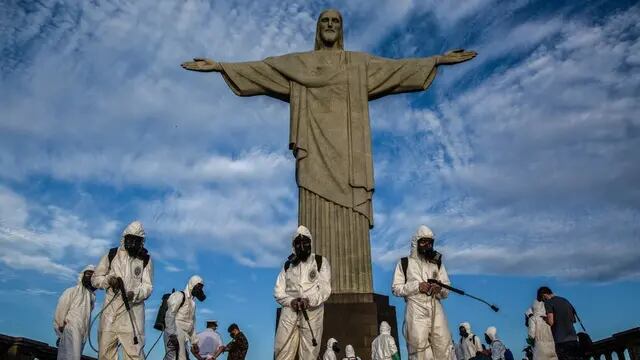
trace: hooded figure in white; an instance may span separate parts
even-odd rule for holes
[[[198,344],[199,339],[195,331],[196,311],[196,303],[192,292],[198,284],[204,285],[203,279],[199,276],[195,275],[189,279],[184,291],[178,291],[171,294],[167,301],[167,311],[165,315],[165,326],[164,337],[166,353],[165,360],[174,360],[172,359],[185,360],[188,356],[188,350],[187,343],[190,342],[192,347]],[[174,334],[177,340],[178,348],[169,349],[169,340]]]
[[[529,318],[528,327],[528,334],[529,338],[533,339],[533,360],[557,360],[558,358],[556,353],[554,340],[551,328],[545,320],[546,315],[546,311],[544,303],[536,300],[533,304],[532,309],[533,315]]]
[[[341,360],[361,360],[361,358],[356,356],[353,346],[349,344],[349,345],[346,346],[345,351],[345,357]]]
[[[283,266],[278,276],[274,290],[274,297],[282,308],[276,333],[274,351],[276,360],[293,360],[296,356],[300,359],[315,359],[319,356],[320,346],[313,346],[311,332],[307,323],[303,316],[302,311],[297,311],[295,307],[298,299],[304,302],[314,336],[318,342],[322,337],[323,327],[324,303],[331,295],[331,276],[330,265],[327,259],[322,256],[322,263],[319,270],[315,254],[308,252],[309,256],[305,260],[290,264],[286,272]],[[292,240],[295,255],[298,251],[293,243],[300,234],[312,241],[311,232],[305,226],[299,226]],[[311,251],[308,246],[305,251]]]
[[[470,323],[464,322],[458,326],[465,329],[467,336],[465,337],[461,336],[459,345],[460,351],[462,358],[458,360],[468,360],[476,356],[476,353],[483,350],[481,341],[476,335],[472,333]]]
[[[392,289],[395,296],[404,297],[406,304],[403,331],[407,344],[410,360],[441,359],[450,359],[452,350],[450,334],[445,313],[440,301],[448,296],[448,290],[439,287],[423,292],[419,291],[421,286],[425,288],[429,279],[435,279],[446,285],[451,285],[444,264],[439,265],[427,259],[418,253],[418,240],[423,238],[435,240],[433,232],[427,227],[422,224],[411,239],[411,251],[405,277],[400,260],[397,264],[394,275]]]
[[[492,360],[505,360],[505,356],[506,348],[502,341],[498,339],[497,332],[497,328],[492,326],[487,328],[485,332],[485,338],[490,346],[491,356]]]
[[[108,255],[102,257],[92,278],[92,283],[94,287],[107,290],[98,334],[99,338],[99,360],[117,360],[118,344],[122,347],[124,360],[137,360],[143,358],[145,326],[145,316],[144,301],[151,295],[152,287],[153,266],[150,258],[145,266],[142,258],[131,256],[125,248],[125,236],[130,235],[142,238],[143,245],[145,233],[142,224],[138,221],[134,221],[127,226],[123,232],[121,240],[115,256],[110,265]],[[134,344],[134,332],[121,295],[118,289],[113,287],[114,281],[118,276],[122,279],[129,298],[138,344]]]
[[[337,360],[336,352],[334,350],[334,345],[338,343],[336,339],[332,338],[330,338],[327,342],[327,347],[322,359],[323,360]]]
[[[371,356],[372,360],[384,360],[399,359],[398,349],[396,345],[395,340],[391,335],[391,327],[386,321],[382,321],[379,328],[380,330],[380,334],[373,341],[371,345]]]
[[[90,265],[80,272],[76,286],[66,289],[59,299],[55,312],[53,324],[55,332],[59,340],[57,359],[64,360],[80,360],[81,358],[84,346],[89,335],[90,319],[95,302],[95,293],[83,284],[83,278],[86,271],[94,271],[95,267]]]

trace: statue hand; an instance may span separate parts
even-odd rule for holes
[[[445,54],[438,57],[438,65],[448,65],[460,63],[470,60],[477,56],[477,52],[473,51],[466,51],[463,49],[457,49],[446,52]]]
[[[205,72],[222,71],[221,65],[217,62],[210,59],[204,58],[194,58],[193,61],[188,61],[181,64],[181,67],[187,70]]]

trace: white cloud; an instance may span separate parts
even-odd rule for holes
[[[34,271],[66,279],[75,279],[77,272],[74,268],[81,268],[89,261],[93,261],[105,252],[108,242],[102,238],[91,236],[105,228],[92,229],[86,221],[71,213],[61,208],[30,202],[27,206],[27,201],[20,195],[3,186],[0,190],[0,198],[14,200],[0,203],[0,213],[7,213],[13,211],[25,214],[15,221],[0,225],[0,262],[9,268]]]
[[[410,112],[408,118],[418,123],[411,138],[401,129],[396,152],[383,152],[379,160],[384,171],[376,182],[396,190],[410,188],[412,193],[400,193],[401,201],[382,204],[380,227],[374,231],[373,257],[383,264],[395,262],[398,256],[408,252],[409,237],[420,222],[434,227],[443,241],[442,247],[454,271],[461,273],[512,273],[606,280],[639,276],[637,241],[640,221],[640,192],[635,190],[640,179],[640,167],[636,156],[640,123],[637,116],[640,85],[637,69],[629,68],[628,56],[640,43],[640,30],[634,20],[640,13],[636,7],[596,25],[573,22],[565,24],[557,40],[536,45],[536,50],[511,68],[498,71],[461,95],[444,102],[434,111]]]

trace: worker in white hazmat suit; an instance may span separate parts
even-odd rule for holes
[[[533,346],[533,360],[559,360],[556,353],[554,340],[551,328],[546,321],[546,316],[547,316],[544,302],[535,300],[532,306],[532,315],[529,319],[528,324],[528,336]]]
[[[204,292],[204,281],[200,276],[194,275],[189,280],[184,291],[178,291],[171,294],[167,301],[167,311],[165,314],[165,328],[164,332],[165,352],[165,360],[187,360],[189,348],[186,344],[191,343],[191,351],[196,354],[199,353],[198,343],[199,339],[195,330],[196,312],[196,303],[194,298],[201,302],[205,300],[206,296]]]
[[[398,351],[395,340],[391,334],[391,327],[386,321],[382,321],[379,328],[379,334],[373,341],[371,345],[371,360],[399,360],[400,357]]]
[[[506,360],[505,354],[507,350],[504,344],[498,338],[497,332],[497,328],[493,326],[487,328],[485,332],[485,341],[490,347],[487,354],[490,354],[492,360]]]
[[[327,347],[322,359],[323,360],[337,360],[337,355],[340,351],[339,345],[337,340],[333,338],[330,338],[327,342]]]
[[[153,270],[152,262],[144,246],[145,231],[140,221],[134,221],[127,226],[123,232],[119,247],[111,249],[108,254],[102,257],[92,278],[92,283],[94,287],[107,290],[98,332],[99,340],[99,360],[116,360],[119,345],[121,347],[124,359],[138,360],[143,358],[145,314],[144,302],[151,295]],[[127,311],[120,290],[120,280],[125,290],[125,294],[131,307],[130,315]],[[134,344],[134,334],[137,338],[138,344]],[[129,316],[133,317],[133,324]]]
[[[321,340],[323,329],[324,302],[328,299],[331,293],[331,276],[330,265],[327,259],[311,252],[312,246],[312,236],[309,230],[303,226],[299,226],[292,239],[293,253],[289,257],[278,276],[274,290],[274,297],[282,308],[276,332],[274,351],[276,360],[293,360],[296,356],[300,359],[315,359],[319,356],[320,346],[312,346],[312,332],[317,341]],[[303,310],[308,314],[311,329],[303,316]]]
[[[460,342],[459,346],[462,359],[458,360],[468,360],[476,356],[476,352],[482,352],[483,350],[482,345],[480,339],[476,335],[472,333],[470,323],[466,322],[462,322],[459,327],[460,335]]]
[[[341,360],[361,360],[361,358],[356,356],[355,351],[352,345],[351,346],[350,344],[345,347],[345,357]]]
[[[406,305],[403,332],[407,343],[409,359],[415,360],[434,359],[451,359],[452,343],[444,309],[440,301],[448,296],[448,290],[427,281],[434,279],[446,285],[451,285],[440,253],[432,249],[435,237],[432,231],[422,224],[411,239],[411,250],[409,258],[402,258],[396,267],[393,280],[392,289],[394,295],[405,298]]]
[[[66,289],[59,299],[55,312],[53,324],[55,332],[58,338],[58,350],[57,359],[62,360],[80,360],[83,352],[84,346],[89,335],[90,319],[95,301],[95,289],[91,284],[91,278],[94,272],[94,266],[89,265],[80,272],[76,286]]]

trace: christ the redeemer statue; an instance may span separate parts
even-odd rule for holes
[[[220,72],[227,84],[237,96],[267,95],[290,103],[290,133],[289,146],[296,160],[296,179],[299,190],[299,224],[307,226],[313,235],[315,252],[328,257],[332,267],[332,293],[372,293],[371,256],[369,237],[369,229],[373,227],[372,197],[374,189],[374,182],[368,102],[386,95],[426,90],[434,79],[437,66],[461,63],[476,57],[474,51],[454,50],[438,56],[395,60],[344,50],[342,15],[337,10],[325,10],[318,18],[314,51],[288,54],[258,61],[237,63],[224,63],[202,58],[181,64],[184,69],[203,72]]]

